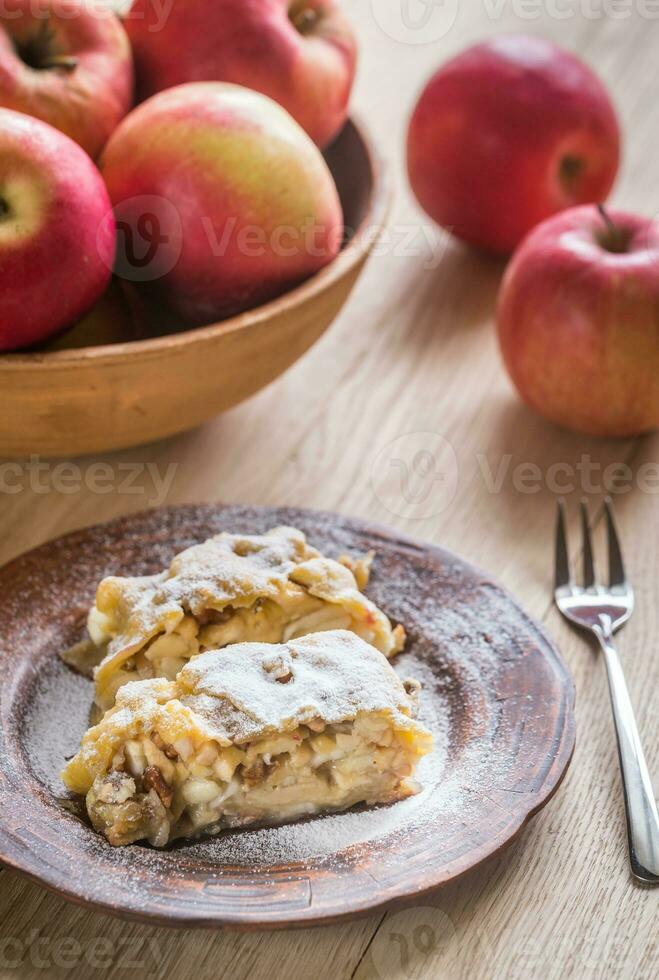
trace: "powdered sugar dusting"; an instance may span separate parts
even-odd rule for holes
[[[374,807],[318,817],[301,823],[241,832],[239,847],[234,833],[206,840],[194,845],[206,859],[220,865],[237,863],[257,866],[295,861],[309,862],[319,858],[328,859],[359,846],[379,841],[393,834],[402,839],[423,824],[441,817],[449,820],[465,802],[458,788],[445,773],[449,734],[448,715],[438,702],[422,696],[418,720],[433,732],[435,742],[434,751],[420,760],[415,777],[422,787],[420,793],[392,806]],[[427,672],[420,662],[414,672],[417,677]]]
[[[182,702],[206,719],[209,736],[223,742],[244,742],[261,735],[294,728],[316,717],[331,724],[354,718],[358,712],[386,711],[395,716],[412,714],[412,703],[401,683],[383,655],[353,633],[339,630],[315,634],[282,644],[245,643],[201,655],[187,663],[176,680]],[[287,683],[279,683],[275,674],[283,669]]]
[[[120,894],[122,908],[158,913],[164,909],[225,921],[243,906],[234,890],[229,904],[224,889],[257,875],[265,883],[283,867],[292,880],[322,866],[324,888],[336,880],[336,914],[351,907],[347,874],[361,873],[359,902],[364,901],[364,879],[378,895],[378,881],[395,869],[396,893],[411,891],[419,868],[436,867],[439,881],[448,860],[453,868],[469,866],[469,853],[494,841],[544,799],[564,768],[571,748],[571,687],[561,663],[543,635],[499,588],[458,559],[339,517],[287,509],[184,507],[141,515],[68,537],[16,562],[5,574],[0,663],[6,681],[0,689],[0,850],[8,846],[4,828],[12,824],[14,862],[87,900],[102,902]],[[93,685],[63,665],[56,654],[83,635],[85,615],[100,577],[111,574],[152,574],[166,567],[176,553],[223,530],[260,534],[278,523],[302,528],[312,545],[326,553],[377,551],[368,594],[392,620],[403,623],[409,636],[406,651],[392,662],[398,676],[422,680],[419,720],[433,732],[436,748],[417,768],[422,793],[391,806],[367,808],[279,827],[229,832],[214,839],[183,842],[162,852],[141,845],[114,849],[58,803],[65,794],[58,774],[85,730]],[[17,827],[15,815],[28,797],[34,797],[30,826]],[[313,895],[303,891],[291,903],[291,919],[314,902]],[[79,858],[79,873],[71,883],[69,871],[72,852]],[[34,833],[47,848],[47,865],[32,841]],[[273,921],[285,913],[273,910]]]
[[[175,626],[188,610],[197,616],[209,609],[223,610],[229,603],[234,607],[251,605],[256,598],[275,598],[297,563],[317,556],[318,552],[307,546],[303,536],[294,528],[278,527],[264,535],[250,536],[222,533],[185,549],[171,559],[166,570],[150,576],[110,577],[99,583],[96,605],[116,619],[115,634],[108,647],[107,662],[142,645],[156,633]]]
[[[97,671],[97,682],[107,684],[112,672],[158,634],[173,631],[188,613],[199,619],[211,611],[220,612],[252,607],[266,600],[284,605],[301,592],[339,608],[359,622],[369,623],[370,641],[388,655],[397,648],[397,640],[386,617],[359,591],[353,572],[338,561],[323,556],[306,541],[303,532],[291,527],[278,526],[261,535],[222,533],[184,550],[173,558],[167,569],[156,574],[123,577],[111,576],[100,581],[90,620],[90,633],[106,652]],[[269,636],[271,640],[284,639],[285,618],[281,625],[282,635]],[[102,640],[95,634],[100,630]]]

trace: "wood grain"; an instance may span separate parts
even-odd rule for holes
[[[101,458],[116,470],[121,464],[178,464],[165,498],[169,503],[224,500],[330,508],[395,525],[400,531],[447,546],[496,574],[553,633],[576,678],[578,737],[574,760],[561,791],[508,852],[423,905],[431,909],[374,917],[347,925],[291,933],[243,935],[177,932],[126,924],[70,906],[9,872],[0,872],[0,957],[1,978],[71,977],[72,966],[60,966],[52,957],[64,940],[80,944],[70,955],[82,972],[97,939],[110,939],[106,962],[88,975],[123,980],[136,976],[119,944],[155,942],[155,956],[147,949],[142,962],[148,976],[189,980],[294,980],[351,978],[473,980],[654,978],[657,959],[656,894],[629,880],[623,808],[603,666],[593,651],[550,612],[550,550],[556,491],[543,479],[538,493],[523,492],[512,476],[515,465],[531,461],[546,477],[552,464],[573,466],[587,453],[595,465],[629,464],[636,478],[643,463],[659,461],[659,439],[624,443],[581,438],[548,426],[520,406],[501,369],[492,328],[492,313],[501,267],[437,236],[414,205],[404,180],[402,147],[407,116],[423,82],[443,59],[481,37],[514,30],[549,37],[584,56],[610,86],[623,123],[625,146],[623,169],[612,199],[615,205],[650,215],[659,213],[659,186],[654,175],[659,108],[654,92],[659,22],[640,16],[634,3],[622,19],[596,13],[605,5],[558,4],[573,10],[573,18],[552,18],[541,4],[525,18],[513,4],[462,3],[449,33],[424,44],[406,44],[386,34],[373,13],[378,4],[345,1],[361,40],[361,65],[354,103],[374,131],[377,144],[394,171],[397,194],[389,228],[415,231],[416,255],[401,245],[402,232],[388,251],[378,249],[332,329],[293,368],[255,398],[195,432],[160,445]],[[630,493],[615,495],[629,569],[638,593],[638,611],[620,636],[620,647],[655,786],[659,777],[656,699],[659,682],[657,594],[659,522],[656,493],[643,493],[635,479]],[[31,488],[25,477],[21,493],[3,493],[0,550],[4,560],[69,529],[136,510],[161,499],[146,471],[134,482],[139,493],[114,492],[61,492],[46,478],[46,493]],[[439,512],[415,519],[385,505],[374,492],[370,474],[378,454],[393,439],[415,432],[440,433],[453,445],[460,465],[458,492]],[[482,474],[482,456],[495,470],[508,455],[513,460],[498,492],[489,491]],[[98,459],[80,460],[83,479]],[[50,960],[48,970],[35,964],[39,952]],[[578,478],[568,498],[583,492]]]
[[[0,452],[21,457],[34,453],[66,456],[124,448],[185,431],[254,394],[292,365],[326,330],[346,300],[375,241],[387,209],[389,191],[382,166],[365,132],[349,120],[326,154],[341,198],[346,229],[351,238],[333,262],[300,286],[257,309],[203,328],[177,332],[164,311],[148,309],[133,298],[135,320],[148,339],[86,348],[40,353],[0,355]]]

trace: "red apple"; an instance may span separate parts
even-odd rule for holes
[[[65,133],[77,142],[94,158],[98,155],[110,134],[131,106],[133,94],[132,54],[126,34],[117,17],[105,7],[94,5],[93,0],[3,0],[0,10],[0,105],[35,116]]]
[[[553,422],[584,433],[605,436],[631,436],[659,427],[659,222],[613,210],[607,217],[592,206],[581,206],[552,217],[532,231],[515,254],[504,278],[498,306],[498,332],[505,365],[522,398],[536,411]]]
[[[409,125],[407,152],[409,181],[421,205],[434,220],[466,242],[499,255],[511,252],[530,229],[556,212],[581,203],[605,201],[615,178],[619,161],[619,132],[615,113],[604,86],[580,60],[546,40],[522,36],[504,36],[473,46],[444,65],[429,81],[419,99]]]
[[[261,92],[283,105],[318,145],[324,146],[337,134],[345,121],[356,61],[356,44],[351,28],[333,0],[224,0],[220,3],[211,3],[207,0],[179,0],[160,11],[151,0],[135,0],[124,21],[134,49],[139,97],[144,98],[180,83],[203,81],[224,81],[246,86]]]
[[[68,350],[130,342],[139,339],[144,339],[146,335],[133,321],[121,286],[117,280],[113,279],[104,293],[91,309],[71,327],[60,334],[46,345],[45,349],[49,351]]]
[[[336,187],[320,151],[281,106],[257,92],[225,83],[199,83],[180,86],[155,95],[130,113],[113,134],[102,156],[101,167],[114,207],[119,233],[117,272],[163,302],[187,324],[202,324],[254,306],[287,290],[327,264],[338,252],[342,235],[342,213]]]
[[[37,119],[10,110],[0,109],[0,350],[12,350],[41,342],[73,322],[91,307],[108,285],[114,256],[115,232],[113,221],[104,220],[111,206],[102,178],[88,155],[65,135]]]

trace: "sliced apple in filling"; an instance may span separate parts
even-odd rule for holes
[[[432,734],[414,718],[417,683],[402,683],[384,656],[353,633],[341,630],[314,634],[282,644],[244,643],[204,653],[187,663],[173,682],[163,678],[131,682],[118,691],[115,705],[83,738],[81,749],[64,769],[63,778],[70,791],[86,795],[87,812],[94,826],[115,846],[145,839],[158,848],[177,838],[220,832],[225,828],[284,822],[324,812],[340,811],[359,803],[391,803],[419,791],[413,777],[418,760],[432,749]]]
[[[384,613],[360,591],[367,584],[372,554],[357,560],[343,557],[336,561],[325,557],[307,543],[302,531],[280,526],[259,537],[224,533],[177,554],[166,572],[144,577],[109,577],[100,582],[88,620],[89,639],[62,654],[65,661],[81,671],[94,674],[97,706],[102,712],[113,705],[117,690],[128,681],[158,677],[173,680],[184,665],[201,652],[244,641],[280,642],[323,630],[349,629],[390,657],[403,647],[406,638],[402,626],[393,627]]]

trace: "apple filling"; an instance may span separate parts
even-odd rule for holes
[[[167,745],[156,731],[127,742],[113,757],[111,770],[96,777],[85,801],[92,824],[115,846],[145,839],[158,848],[174,839],[248,825],[285,822],[324,812],[344,810],[358,803],[380,803],[400,799],[418,790],[411,778],[418,757],[404,733],[395,733],[387,718],[364,715],[353,721],[326,726],[319,718],[284,734],[255,740],[243,745],[224,748],[214,741],[207,741],[197,748],[185,737]]]
[[[284,644],[243,643],[204,653],[189,661],[173,682],[160,678],[129,683],[120,688],[115,705],[85,734],[80,750],[63,771],[63,779],[70,790],[85,796],[91,823],[115,846],[143,839],[160,848],[173,839],[252,824],[271,824],[348,808],[358,803],[390,803],[413,794],[419,788],[412,778],[419,758],[432,749],[432,735],[414,719],[418,683],[401,681],[382,654],[351,632],[340,630],[313,634]]]
[[[161,677],[173,680],[188,660],[203,652],[235,643],[252,641],[273,642],[285,641],[323,630],[349,629],[377,647],[375,624],[356,619],[340,607],[326,603],[301,590],[289,590],[284,601],[260,600],[247,609],[206,610],[197,617],[186,615],[170,633],[160,633],[113,671],[105,684],[103,674],[97,675],[98,706],[106,711],[114,702],[117,690],[131,680]],[[93,637],[98,623],[93,615],[90,621],[90,631]]]
[[[220,535],[175,557],[168,573],[140,578],[110,578],[102,581],[88,619],[89,639],[62,654],[66,662],[83,672],[94,673],[96,707],[102,712],[111,707],[121,686],[130,681],[162,677],[172,681],[188,661],[206,651],[241,642],[285,642],[314,632],[348,629],[390,657],[404,647],[405,635],[402,626],[392,628],[388,618],[360,590],[368,583],[371,555],[358,559],[327,559],[307,544],[302,533],[290,528],[277,528],[262,537]]]

